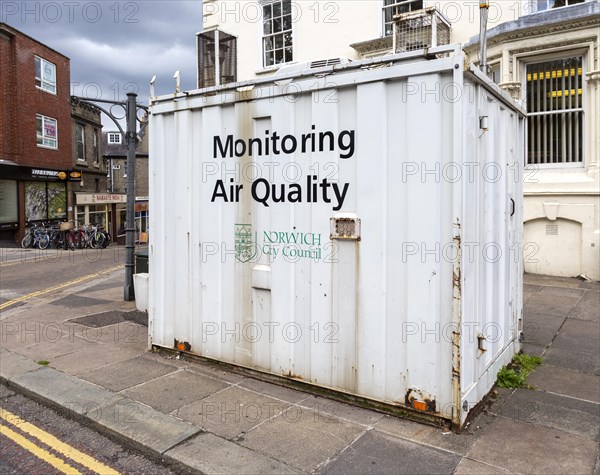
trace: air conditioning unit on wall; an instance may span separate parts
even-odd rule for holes
[[[400,14],[394,16],[394,43],[393,51],[397,53],[425,49],[450,43],[450,36],[451,24],[434,6],[422,9]]]

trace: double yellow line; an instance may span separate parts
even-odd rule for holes
[[[0,304],[0,310],[3,310],[18,303],[56,291],[77,284],[93,279],[99,276],[108,274],[118,269],[124,268],[122,264],[108,269],[104,271],[92,274],[76,279],[51,287],[38,291],[27,294]]]
[[[22,419],[16,415],[0,407],[0,418],[18,429],[24,433],[40,441],[68,459],[79,464],[96,473],[104,475],[119,475],[119,472],[65,443],[34,425]],[[82,473],[64,460],[51,453],[47,450],[35,444],[27,438],[7,426],[0,424],[0,435],[5,436],[40,459],[46,462],[62,473],[73,475]]]

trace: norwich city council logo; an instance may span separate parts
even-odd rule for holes
[[[253,234],[251,224],[235,224],[235,255],[237,260],[243,263],[247,262],[256,256],[257,250],[256,233]]]

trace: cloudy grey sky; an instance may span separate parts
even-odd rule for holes
[[[181,84],[183,90],[194,89],[196,84],[195,34],[202,29],[202,0],[172,1],[117,1],[113,0],[91,1],[11,1],[1,0],[0,5],[0,20],[42,42],[70,58],[72,94],[123,100],[127,92],[138,92],[140,102],[148,104],[149,82],[153,75],[157,75],[156,86],[157,95],[174,92],[175,83],[172,77],[176,70],[181,70]],[[105,131],[113,127],[104,119]]]

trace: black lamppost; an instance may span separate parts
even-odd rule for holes
[[[134,204],[135,198],[135,165],[136,147],[138,139],[137,128],[137,122],[140,121],[140,137],[144,134],[147,124],[147,120],[140,120],[137,115],[140,110],[144,111],[144,117],[148,112],[148,107],[136,103],[137,93],[127,93],[127,101],[113,101],[101,99],[71,96],[71,100],[75,104],[81,103],[96,107],[111,118],[127,142],[127,192],[126,215],[126,247],[124,297],[124,301],[131,301],[135,298],[133,278],[135,240]],[[118,117],[112,112],[114,106],[121,107],[125,112],[124,116]],[[118,121],[125,117],[127,124],[125,133]],[[98,102],[113,105],[107,110],[97,105]]]

